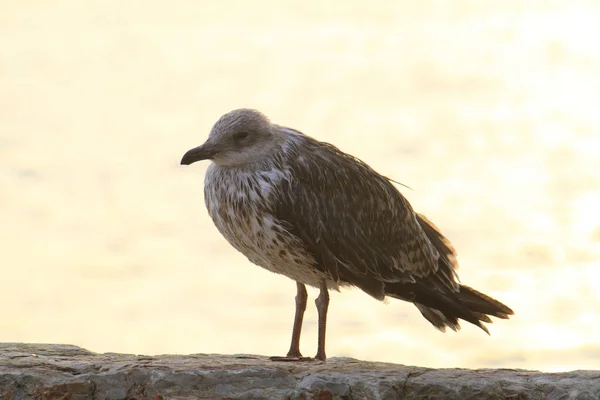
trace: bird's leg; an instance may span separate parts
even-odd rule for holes
[[[273,361],[306,361],[311,359],[308,357],[303,357],[300,352],[299,346],[303,320],[303,318],[307,303],[307,291],[305,285],[299,282],[296,282],[297,286],[297,294],[295,298],[296,306],[293,328],[291,343],[289,350],[286,357],[269,357]]]
[[[326,361],[325,347],[326,325],[328,305],[329,305],[329,296],[327,286],[325,281],[322,281],[320,288],[320,293],[315,302],[317,308],[318,314],[318,349],[317,353],[315,357],[317,360]]]
[[[291,343],[289,351],[287,354],[288,357],[302,357],[299,347],[300,341],[300,337],[302,328],[303,318],[307,303],[307,291],[305,285],[296,281],[297,287],[297,294],[295,298],[296,307],[293,328]]]

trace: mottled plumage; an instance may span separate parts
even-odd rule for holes
[[[456,331],[460,328],[458,319],[466,320],[488,332],[481,322],[491,322],[487,314],[506,319],[513,311],[501,303],[466,286],[459,284],[455,270],[457,266],[456,254],[451,244],[427,218],[414,212],[410,204],[389,180],[358,159],[343,152],[331,144],[318,141],[295,130],[270,123],[266,117],[254,110],[240,109],[224,115],[215,124],[205,144],[188,152],[181,161],[184,165],[203,159],[213,159],[205,177],[205,203],[216,226],[229,243],[255,264],[275,273],[282,274],[298,282],[297,310],[290,356],[299,357],[298,343],[302,316],[306,302],[304,284],[321,288],[320,325],[319,352],[316,358],[325,359],[324,345],[325,323],[328,300],[327,289],[337,290],[342,286],[356,286],[380,301],[388,296],[414,303],[426,319],[443,332],[447,326]]]

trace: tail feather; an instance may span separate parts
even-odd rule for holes
[[[476,310],[472,310],[460,300],[460,292],[442,291],[437,289],[425,282],[416,282],[414,283],[386,283],[385,288],[386,295],[396,298],[414,303],[418,308],[426,319],[437,328],[444,331],[445,327],[449,327],[454,330],[459,329],[458,319],[462,319],[473,324],[489,334],[489,332],[482,322],[486,322],[489,318]]]
[[[466,285],[461,285],[459,294],[459,298],[463,304],[464,304],[473,312],[475,312],[489,315],[503,319],[508,319],[509,315],[513,315],[514,313],[512,309],[500,302]]]
[[[493,321],[490,317],[485,314],[475,312],[471,312],[482,322],[489,323],[493,323]]]
[[[445,333],[446,326],[455,331],[460,329],[459,319],[464,320],[478,327],[489,334],[488,330],[483,323],[492,323],[490,316],[505,319],[514,314],[513,310],[499,301],[465,285],[461,285],[458,293],[445,293],[427,288],[423,285],[413,284],[410,290],[405,284],[403,288],[398,285],[386,285],[386,292],[390,296],[413,302],[425,318],[438,329]]]
[[[459,292],[455,293],[448,292],[444,293],[419,283],[407,284],[385,284],[386,295],[414,303],[424,317],[434,326],[444,333],[447,327],[457,332],[460,328],[459,319],[466,321],[478,327],[489,334],[488,330],[483,323],[493,323],[491,316],[507,320],[513,313],[512,309],[500,302],[467,286],[461,285]]]
[[[442,312],[432,308],[427,307],[421,304],[415,303],[415,305],[419,310],[424,317],[435,327],[442,332],[445,332],[447,327],[448,327],[454,331],[460,330],[460,325],[457,318],[449,318],[445,316]]]
[[[482,323],[492,323],[490,316],[505,319],[514,314],[513,310],[499,301],[472,288],[461,284],[456,292],[447,289],[448,285],[440,285],[438,281],[441,275],[446,279],[458,278],[455,271],[458,267],[455,250],[451,243],[431,221],[421,214],[417,214],[417,220],[428,238],[440,255],[438,265],[437,278],[433,276],[423,281],[410,284],[385,284],[385,291],[387,295],[414,303],[424,317],[434,326],[443,332],[447,327],[455,331],[460,329],[459,319],[466,320],[489,334],[488,330]]]

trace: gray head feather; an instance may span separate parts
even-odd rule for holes
[[[276,130],[267,117],[258,111],[250,109],[236,109],[224,115],[215,123],[210,132],[209,137],[205,145],[209,146],[217,150],[212,160],[218,165],[229,167],[243,166],[257,161],[278,144]]]

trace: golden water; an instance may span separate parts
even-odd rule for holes
[[[294,1],[64,1],[1,0],[0,11],[0,341],[71,343],[93,350],[151,354],[207,352],[281,355],[288,350],[296,284],[252,265],[222,240],[203,208],[202,183],[206,164],[185,168],[178,165],[184,151],[203,142],[213,122],[223,113],[238,107],[258,107],[275,121],[335,144],[415,190],[401,189],[417,210],[429,216],[452,239],[460,254],[462,281],[509,304],[517,313],[512,319],[490,325],[491,337],[471,326],[444,335],[432,328],[412,305],[392,300],[385,305],[356,290],[332,294],[328,331],[328,355],[438,367],[512,367],[557,370],[600,367],[600,79],[600,9],[597,2],[363,1],[298,2]],[[307,356],[316,352],[316,311],[309,303],[301,348]]]

